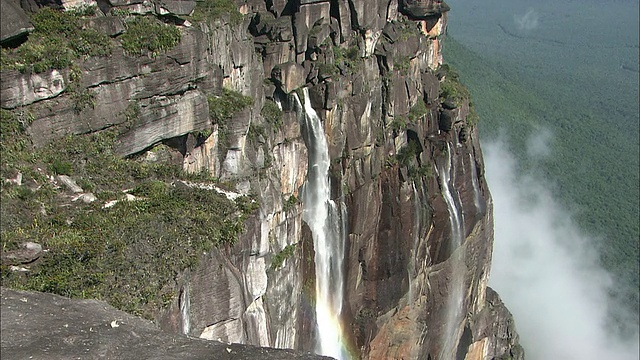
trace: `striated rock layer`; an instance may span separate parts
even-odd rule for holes
[[[35,117],[28,131],[37,147],[71,133],[82,134],[126,123],[128,130],[121,135],[118,151],[124,156],[142,152],[161,141],[180,150],[187,171],[207,170],[220,179],[233,181],[239,192],[256,194],[261,208],[247,223],[244,233],[234,247],[214,250],[205,256],[198,269],[183,272],[175,281],[180,292],[170,307],[157,315],[157,321],[164,329],[212,340],[311,351],[315,343],[315,263],[311,231],[302,219],[301,188],[306,179],[309,151],[292,92],[307,86],[312,105],[322,120],[329,148],[332,199],[346,208],[345,285],[341,319],[346,351],[354,358],[484,359],[523,358],[511,317],[495,293],[487,289],[493,238],[492,201],[485,181],[482,154],[467,98],[458,93],[442,89],[452,76],[441,67],[441,38],[445,30],[448,7],[443,1],[376,0],[292,1],[237,1],[244,20],[237,24],[225,16],[202,23],[177,22],[183,37],[177,47],[152,57],[127,55],[118,45],[110,56],[87,58],[80,63],[82,87],[92,92],[95,105],[77,110],[68,91],[70,70],[52,70],[39,74],[3,72],[1,83],[3,109],[25,108]],[[252,107],[240,112],[224,125],[210,123],[208,96],[220,94],[225,87],[254,98]],[[264,105],[275,100],[284,111],[276,126],[264,114]],[[149,5],[146,13],[165,15],[177,2]],[[133,9],[136,2],[110,2],[102,6]],[[209,130],[206,140],[196,142],[194,133]],[[172,16],[177,18],[187,11],[180,6]],[[282,259],[283,250],[288,247],[294,254]],[[131,109],[137,110],[132,122]]]

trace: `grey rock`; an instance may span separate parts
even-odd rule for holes
[[[0,43],[5,43],[21,36],[25,35],[29,32],[33,31],[34,29],[29,19],[24,12],[24,11],[16,0],[2,0],[0,3]]]
[[[169,15],[186,16],[192,13],[196,6],[196,1],[186,0],[163,0],[156,2],[156,13],[160,15]]]
[[[138,121],[121,137],[116,150],[118,154],[127,155],[141,151],[163,140],[186,134],[193,131],[203,130],[210,127],[208,102],[206,96],[199,91],[189,91],[182,95],[170,96],[158,96],[148,100],[140,101],[140,116]]]
[[[124,32],[125,30],[124,24],[120,18],[115,16],[103,16],[99,17],[93,17],[88,19],[86,25],[87,26],[112,37],[116,36]]]
[[[257,359],[273,360],[280,359],[291,359],[320,360],[329,358],[295,351],[269,348],[262,348],[236,344],[227,344],[165,333],[151,322],[118,310],[102,301],[92,300],[74,300],[51,294],[21,291],[0,287],[2,321],[1,325],[2,335],[1,351],[4,357],[17,360],[36,359],[69,359],[78,358],[90,360],[95,359],[156,359],[160,360],[183,359],[203,360],[215,359],[224,360]]]
[[[84,203],[91,203],[97,200],[97,197],[92,193],[84,193],[71,200],[74,201],[80,200]]]
[[[71,191],[75,193],[82,193],[83,189],[79,186],[77,184],[73,179],[66,175],[57,175],[57,180],[61,182]]]
[[[450,7],[442,0],[400,0],[400,11],[414,19],[427,19],[431,17],[439,17],[445,12],[449,11]]]
[[[282,90],[287,94],[304,85],[306,80],[306,74],[303,66],[293,62],[286,63],[275,66],[271,73],[271,77]]]
[[[13,265],[26,264],[32,262],[41,256],[43,252],[42,246],[40,244],[32,242],[25,242],[21,243],[19,249],[8,251],[2,251],[2,264],[8,264]]]
[[[68,69],[58,70],[54,69],[41,73],[23,74],[15,70],[3,71],[0,81],[1,107],[7,109],[12,109],[17,107],[31,104],[38,101],[54,98],[64,92],[68,85]]]

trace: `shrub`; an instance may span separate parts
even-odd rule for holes
[[[197,21],[216,20],[222,19],[224,17],[228,16],[230,23],[234,25],[240,24],[244,18],[242,14],[238,10],[237,6],[233,0],[205,0],[201,1],[198,1],[191,20]]]
[[[128,53],[132,55],[142,55],[150,52],[152,57],[157,56],[160,52],[168,50],[176,46],[179,42],[181,38],[181,33],[179,29],[172,25],[163,24],[156,20],[148,17],[135,17],[125,22],[126,30],[120,37],[123,49]]]
[[[272,270],[277,270],[281,267],[285,260],[292,256],[294,253],[296,246],[295,244],[290,244],[292,245],[287,245],[283,250],[278,253],[272,258],[272,262],[270,266],[271,271]]]
[[[75,11],[65,12],[46,7],[33,14],[31,19],[34,27],[34,32],[29,36],[29,40],[16,49],[3,49],[2,60],[2,69],[16,69],[22,72],[31,71],[39,73],[52,69],[62,69],[71,65],[76,58],[91,56],[102,56],[110,54],[112,49],[112,41],[108,36],[91,29],[82,29],[81,17],[88,15],[91,11]]]
[[[271,100],[266,100],[260,113],[267,123],[271,125],[272,129],[276,131],[280,129],[283,123],[283,113],[275,102]]]
[[[224,125],[227,121],[231,119],[233,115],[249,106],[253,104],[253,100],[250,96],[245,96],[236,91],[224,88],[221,95],[208,96],[209,110],[210,116],[214,124]]]
[[[439,96],[442,101],[449,99],[457,106],[462,105],[463,101],[469,99],[470,95],[468,90],[465,86],[460,83],[458,74],[452,67],[446,64],[443,64],[440,70],[444,72],[444,80],[440,84],[440,89]]]

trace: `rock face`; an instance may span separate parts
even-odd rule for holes
[[[230,360],[251,359],[297,359],[320,360],[329,358],[285,350],[264,348],[202,340],[164,332],[151,322],[115,309],[104,302],[93,300],[73,300],[55,295],[0,288],[2,323],[2,356],[13,359],[70,359],[74,358],[91,359],[212,359]]]
[[[16,0],[5,0],[0,3],[0,17],[2,21],[0,23],[0,43],[4,44],[25,35],[34,29],[25,13]]]
[[[155,57],[126,55],[119,45],[109,57],[91,57],[81,62],[82,86],[94,94],[94,106],[77,111],[65,90],[69,85],[69,70],[55,70],[36,75],[2,72],[2,109],[26,108],[35,118],[28,130],[35,145],[42,146],[69,133],[81,134],[128,123],[117,150],[123,155],[137,154],[162,141],[182,151],[184,168],[195,173],[204,169],[222,180],[233,181],[238,192],[256,194],[261,209],[246,222],[246,230],[233,248],[215,249],[204,257],[199,268],[181,273],[176,280],[180,291],[171,305],[157,316],[157,323],[164,329],[192,336],[246,344],[313,351],[318,335],[315,328],[315,251],[309,227],[301,218],[306,199],[301,197],[309,165],[308,130],[301,126],[297,90],[306,86],[312,106],[321,118],[329,149],[331,194],[346,219],[343,303],[340,317],[345,347],[352,358],[491,359],[508,355],[515,359],[523,359],[511,317],[494,292],[487,290],[493,239],[492,201],[484,177],[482,154],[475,125],[467,119],[470,104],[466,98],[454,107],[439,97],[440,81],[435,72],[441,65],[440,39],[446,28],[446,4],[440,1],[378,0],[314,0],[272,1],[248,0],[239,5],[245,19],[238,24],[224,17],[188,27],[179,24],[182,38],[178,46]],[[253,104],[223,124],[211,124],[209,96],[221,94],[223,86],[253,98]],[[187,12],[190,5],[168,2],[148,3],[149,12],[172,10],[176,16]],[[269,102],[276,102],[284,113],[276,121],[265,114]],[[140,1],[111,1],[107,5],[132,9],[145,5]],[[207,129],[211,134],[202,141],[194,142],[194,133]]]

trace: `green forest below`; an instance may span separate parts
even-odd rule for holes
[[[595,72],[592,64],[574,62],[577,56],[561,58],[562,53],[575,50],[568,47],[563,49],[560,43],[553,47],[555,52],[546,56],[558,55],[552,63],[545,62],[545,57],[516,52],[510,57],[502,57],[487,50],[479,54],[480,43],[473,50],[451,35],[444,42],[444,57],[460,74],[461,81],[470,89],[474,105],[480,118],[479,129],[484,140],[500,138],[507,141],[511,150],[518,159],[521,172],[533,173],[539,179],[550,179],[547,184],[556,198],[571,211],[579,227],[597,239],[603,265],[612,273],[619,283],[615,297],[637,313],[638,303],[639,211],[638,110],[637,69],[627,68],[628,80],[599,69],[620,68],[621,59],[602,57],[589,61],[603,61]],[[549,157],[529,153],[526,144],[533,136],[548,133]],[[520,36],[504,26],[493,42],[500,48],[500,36]],[[598,51],[599,45],[592,51]]]

